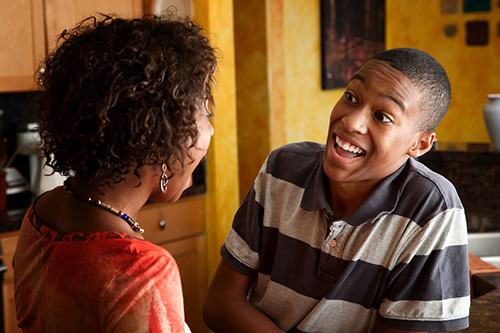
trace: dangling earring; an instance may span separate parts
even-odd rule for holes
[[[162,173],[160,179],[160,190],[163,192],[161,193],[165,193],[167,189],[168,179],[166,172],[167,170],[167,166],[164,162],[161,167],[162,169]]]

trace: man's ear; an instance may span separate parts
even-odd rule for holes
[[[423,132],[418,135],[416,140],[414,144],[410,149],[408,154],[412,157],[416,158],[423,155],[424,154],[429,151],[432,147],[432,145],[436,136],[435,132]]]

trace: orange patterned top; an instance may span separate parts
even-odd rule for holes
[[[109,232],[75,233],[63,233],[55,231],[43,224],[33,211],[33,204],[24,217],[13,262],[14,271],[15,297],[18,325],[26,332],[190,332],[184,320],[183,302],[179,270],[171,254],[164,249],[151,243],[123,233]]]

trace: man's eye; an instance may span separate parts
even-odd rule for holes
[[[374,113],[374,117],[379,121],[385,123],[392,122],[392,120],[382,112],[378,111]]]
[[[357,100],[352,93],[348,92],[345,92],[344,95],[347,101],[351,103],[355,103],[359,102]]]

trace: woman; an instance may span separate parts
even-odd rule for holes
[[[15,296],[18,324],[24,331],[40,332],[44,331],[85,332],[112,331],[123,332],[178,332],[189,331],[184,321],[182,294],[178,268],[172,256],[164,249],[142,239],[140,221],[136,220],[139,210],[149,200],[157,202],[175,202],[191,183],[192,172],[206,153],[214,129],[208,120],[208,104],[212,102],[211,85],[216,63],[215,53],[200,28],[191,22],[179,22],[166,18],[150,16],[139,19],[129,20],[107,17],[86,19],[73,30],[62,32],[58,49],[51,53],[41,67],[39,81],[41,93],[38,115],[42,151],[49,167],[67,177],[64,185],[47,192],[35,200],[24,218],[14,259]]]

